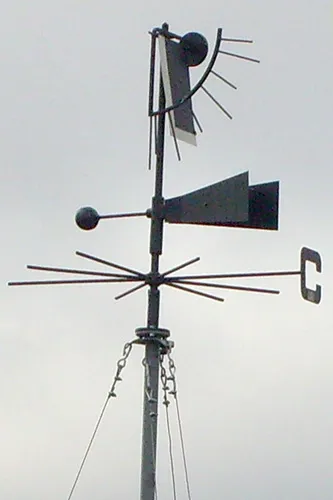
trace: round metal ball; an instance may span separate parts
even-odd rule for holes
[[[85,230],[89,230],[94,229],[97,225],[99,221],[100,217],[98,213],[94,208],[90,207],[83,207],[78,210],[75,217],[76,224],[82,229]]]
[[[181,53],[183,60],[187,66],[196,66],[203,62],[207,55],[208,51],[208,43],[205,37],[198,33],[194,32],[190,32],[183,36],[179,43],[180,43],[180,47]]]

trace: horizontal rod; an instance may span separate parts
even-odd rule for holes
[[[181,269],[197,262],[200,260],[200,257],[195,257],[197,258],[192,259],[169,270],[162,274],[163,278],[164,277]]]
[[[280,293],[280,291],[276,290],[259,288],[253,287],[248,287],[228,285],[212,283],[206,283],[198,281],[183,280],[181,283],[197,286],[214,288],[223,289],[228,289],[238,291],[254,292],[259,293],[276,294],[276,295]],[[179,283],[179,280],[177,280],[177,283]]]
[[[164,283],[171,287],[190,293],[203,297],[207,298],[221,302],[224,302],[224,299],[217,296],[198,291],[187,287],[182,286],[177,284],[177,285],[171,282]]]
[[[111,278],[109,279],[94,279],[88,280],[90,279],[84,280],[58,280],[36,281],[9,282],[7,286],[16,286],[47,285],[78,284],[101,283],[125,283],[139,281],[135,278],[125,279],[115,279]]]
[[[61,273],[68,274],[89,275],[94,276],[100,276],[116,278],[133,278],[133,275],[127,275],[102,272],[88,271],[83,270],[71,269],[51,267],[42,266],[28,265],[26,269],[33,270]]]
[[[125,213],[116,214],[104,215],[100,215],[99,218],[102,219],[124,218],[132,217],[147,216],[147,211],[143,212]]]
[[[244,60],[250,61],[251,62],[260,63],[260,60],[256,59],[241,55],[237,54],[222,50],[219,50],[220,53],[223,54],[233,57],[238,58]]]
[[[167,38],[173,39],[172,38],[176,39],[181,40],[182,37],[180,35],[173,33],[168,30],[166,30],[162,27],[163,28],[156,28],[152,31],[147,32],[152,36],[156,35],[154,36],[161,34]]]
[[[137,276],[141,278],[145,278],[145,275],[137,271],[130,268],[125,267],[105,260],[85,253],[78,251],[76,251],[76,255],[105,265],[121,270],[128,272]]]
[[[235,278],[263,277],[284,276],[300,275],[302,271],[282,271],[280,272],[263,272],[243,273],[221,274],[199,275],[179,276],[173,277],[172,280],[183,280],[212,279]]]
[[[245,39],[232,38],[228,38],[222,37],[222,41],[229,42],[243,43],[247,43],[252,44],[253,42],[253,40]]]

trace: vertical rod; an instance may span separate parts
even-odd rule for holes
[[[144,398],[142,444],[141,481],[141,500],[155,500],[156,486],[156,461],[157,439],[158,396],[159,378],[159,365],[160,347],[154,336],[154,329],[158,329],[159,323],[160,295],[158,286],[150,285],[148,293],[147,329],[151,329],[151,337],[146,340],[145,351],[145,363],[146,375],[144,379]],[[151,267],[152,276],[159,274],[159,258],[162,253],[163,235],[163,173],[165,126],[165,112],[158,116],[156,154],[155,189],[152,201],[150,241]],[[163,110],[165,106],[165,96],[162,77],[160,73],[159,96],[159,110]],[[163,29],[168,30],[168,26],[164,24]]]
[[[151,46],[150,63],[149,86],[148,110],[148,115],[150,118],[153,112],[154,100],[154,86],[155,68],[156,46],[156,41],[157,35],[154,31],[151,35]]]
[[[149,122],[149,142],[148,165],[148,169],[151,170],[152,154],[152,141],[154,125],[154,119],[152,115],[153,111],[154,103],[154,96],[155,74],[155,70],[156,48],[156,43],[157,35],[155,31],[151,35],[151,46],[150,61],[149,84],[148,110]]]

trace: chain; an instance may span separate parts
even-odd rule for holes
[[[176,500],[177,495],[176,492],[176,488],[175,473],[173,453],[172,439],[170,423],[169,408],[170,400],[169,402],[168,394],[170,393],[170,389],[168,385],[168,381],[171,378],[168,375],[163,363],[164,359],[164,354],[161,354],[159,359],[160,363],[162,389],[164,394],[163,395],[163,403],[165,407],[166,413],[166,420],[168,437],[169,447],[169,454],[170,462],[171,474],[173,489],[173,499]]]
[[[161,374],[160,376],[162,385],[163,395],[163,403],[166,407],[167,408],[169,406],[170,402],[168,395],[170,393],[170,389],[168,385],[168,380],[170,380],[170,376],[169,378],[168,375],[163,363],[164,361],[164,356],[162,353],[160,356],[160,366]]]
[[[169,374],[168,379],[172,384],[172,388],[169,392],[169,394],[173,395],[176,401],[177,399],[177,394],[176,377],[175,375],[176,369],[174,361],[171,356],[171,348],[167,353],[167,355],[169,363],[168,370],[169,368]]]
[[[117,383],[122,381],[122,379],[120,375],[122,371],[125,367],[129,356],[132,350],[133,345],[133,341],[125,344],[123,349],[123,353],[122,357],[118,360],[117,365],[117,370],[112,385],[108,394],[108,400],[112,397],[116,397],[117,396],[115,392],[115,390]]]

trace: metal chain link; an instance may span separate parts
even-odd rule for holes
[[[164,356],[162,353],[160,356],[160,366],[161,374],[160,376],[162,385],[163,395],[163,404],[167,407],[169,406],[170,402],[168,397],[168,393],[170,393],[170,389],[168,385],[168,380],[170,379],[167,374],[166,368],[165,368],[163,363],[164,361]]]
[[[169,389],[168,382],[169,378],[166,369],[163,364],[164,360],[164,354],[161,354],[159,359],[160,365],[160,369],[161,373],[160,375],[162,386],[163,394],[164,392],[163,399],[163,403],[165,407],[166,413],[166,420],[168,437],[169,447],[169,454],[170,462],[171,474],[173,489],[173,499],[176,500],[177,497],[176,488],[175,471],[173,453],[173,448],[171,430],[170,422],[169,409],[170,402],[168,396],[170,392],[170,387]]]
[[[117,365],[117,369],[116,374],[114,378],[113,383],[108,394],[108,400],[112,397],[116,397],[115,388],[117,383],[122,381],[122,379],[120,376],[121,371],[125,368],[127,361],[128,358],[132,350],[134,340],[125,344],[123,349],[123,353],[122,357],[118,360]]]
[[[172,384],[172,388],[169,392],[169,394],[173,395],[176,400],[177,400],[177,394],[176,377],[175,375],[176,369],[174,361],[171,356],[171,350],[170,348],[167,354],[167,355],[169,363],[168,370],[169,368],[169,374],[168,379]]]

